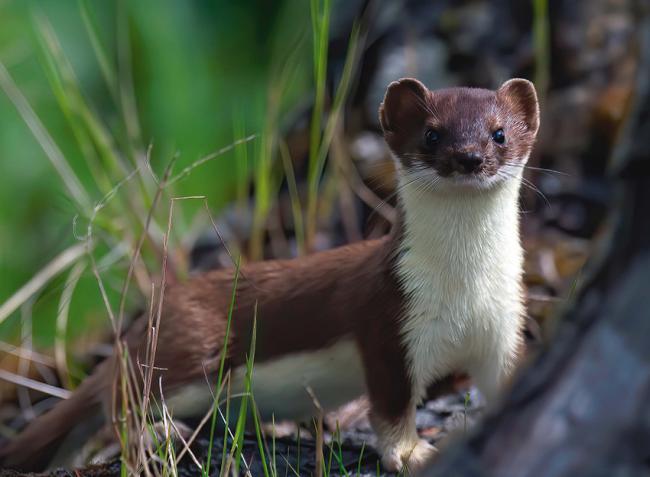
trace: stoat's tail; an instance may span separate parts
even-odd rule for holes
[[[58,403],[49,411],[33,420],[20,434],[6,445],[0,448],[0,466],[25,471],[36,471],[43,470],[49,463],[66,436],[75,428],[84,428],[84,434],[94,433],[97,429],[97,423],[94,429],[86,429],[89,422],[98,420],[88,419],[94,413],[101,414],[101,396],[107,389],[107,373],[110,359],[97,367],[91,376],[85,379],[69,398]]]

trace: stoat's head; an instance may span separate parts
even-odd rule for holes
[[[416,79],[406,78],[390,84],[379,110],[379,116],[386,142],[398,160],[400,174],[416,179],[432,189],[454,187],[484,189],[509,180],[518,180],[532,149],[539,126],[539,109],[537,97],[533,83],[523,79],[512,79],[506,82],[496,91],[473,88],[453,88],[431,91]]]

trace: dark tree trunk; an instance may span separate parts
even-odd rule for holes
[[[558,325],[556,335],[531,367],[524,372],[502,404],[470,437],[450,448],[423,474],[427,476],[609,476],[650,475],[650,21],[647,2],[640,2],[639,14],[640,62],[634,105],[611,166],[611,178],[617,192],[610,214],[610,235],[592,261],[589,279]]]

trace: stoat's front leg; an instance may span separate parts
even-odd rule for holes
[[[476,385],[488,404],[492,406],[508,385],[518,364],[522,360],[525,349],[525,343],[523,333],[523,326],[517,316],[508,326],[501,327],[500,332],[492,337],[488,334],[484,341],[484,352],[470,360],[467,370]]]
[[[390,471],[400,471],[406,467],[410,472],[422,466],[425,461],[436,453],[436,448],[418,436],[415,423],[416,406],[412,390],[412,384],[407,372],[404,356],[399,340],[376,341],[369,346],[362,346],[362,355],[366,377],[367,388],[370,404],[370,420],[377,437],[377,447],[382,459],[383,466]],[[368,345],[373,339],[371,331],[364,339]],[[381,342],[381,348],[376,347],[377,342]]]
[[[381,454],[383,466],[390,471],[399,471],[405,469],[412,473],[437,453],[436,448],[425,440],[418,437],[415,424],[415,405],[409,404],[402,415],[389,419],[371,409],[371,422],[377,436],[377,446]]]

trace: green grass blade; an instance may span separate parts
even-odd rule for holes
[[[271,468],[271,472],[273,477],[277,477],[276,453],[276,441],[275,436],[276,438],[275,420],[274,413],[272,416],[272,450],[271,461],[272,465]]]
[[[265,446],[261,429],[260,420],[257,413],[256,409],[256,405],[253,397],[251,395],[251,399],[253,407],[253,417],[254,421],[256,438],[257,438],[258,448],[260,455],[263,468],[264,476],[269,477],[270,475],[266,458],[265,450]],[[272,464],[275,465],[275,463]]]
[[[117,0],[117,25],[118,81],[119,85],[120,101],[123,119],[131,145],[131,158],[136,165],[142,156],[136,152],[142,149],[141,130],[135,97],[135,90],[133,82],[131,50],[131,43],[129,29],[129,19],[126,2],[123,0]]]
[[[108,175],[108,170],[101,162],[92,139],[85,124],[77,112],[79,99],[76,94],[67,87],[54,59],[54,55],[41,34],[38,38],[40,47],[40,52],[45,73],[58,104],[66,119],[89,169],[100,191],[105,194],[112,188],[113,179]]]
[[[336,454],[340,472],[346,477],[349,477],[349,474],[345,468],[342,451],[342,447],[341,442],[339,424],[337,420],[335,439],[335,442],[338,447],[338,454]]]
[[[243,443],[248,413],[248,403],[251,398],[251,387],[253,366],[256,341],[256,325],[257,303],[255,306],[253,327],[252,332],[250,349],[246,361],[246,372],[244,380],[244,395],[242,399],[238,421],[236,426],[235,439],[237,447],[235,454],[235,469],[238,474],[243,448]],[[264,458],[265,475],[268,475],[268,469],[266,469],[266,463]],[[256,413],[253,407],[253,415],[256,420]]]
[[[298,425],[297,438],[297,474],[300,475],[300,462],[301,442],[301,430],[300,425]]]
[[[227,353],[231,327],[233,310],[235,305],[240,266],[240,257],[236,263],[230,303],[228,313],[227,323],[223,347],[221,351],[219,370],[217,378],[216,390],[214,400],[210,428],[208,453],[207,454],[207,461],[205,465],[205,474],[209,476],[212,457],[212,450],[214,439],[220,394]]]
[[[236,172],[236,195],[238,204],[243,210],[246,206],[248,201],[249,178],[248,147],[245,145],[242,147],[235,148],[234,153],[237,174]],[[246,137],[246,128],[242,113],[239,111],[235,117],[233,127],[235,139],[236,138]]]
[[[293,164],[288,147],[285,141],[280,141],[279,145],[280,153],[288,186],[293,218],[294,228],[299,255],[303,255],[306,253],[305,242],[303,218],[303,213],[294,171]]]
[[[318,160],[321,143],[321,133],[322,116],[324,111],[328,46],[329,34],[329,22],[331,10],[330,0],[323,0],[322,8],[319,0],[312,0],[311,4],[312,24],[314,48],[314,70],[315,92],[310,129],[310,142],[308,166],[308,190],[307,243],[311,244],[316,231],[318,178],[317,169]]]
[[[357,474],[356,472],[357,477],[360,477],[363,458],[364,453],[365,449],[365,440],[362,444],[357,467]]]
[[[80,210],[88,214],[91,208],[91,202],[88,194],[65,158],[60,149],[34,111],[25,97],[19,89],[2,62],[0,60],[0,86],[13,104],[52,164],[63,182],[71,197],[76,203]]]
[[[251,260],[258,260],[263,258],[263,240],[266,220],[272,204],[272,182],[271,178],[272,172],[273,152],[276,140],[277,106],[274,93],[270,91],[264,129],[259,145],[258,157],[256,162],[254,179],[255,189],[255,205],[253,219],[253,228],[249,253]]]
[[[550,71],[550,25],[548,15],[548,0],[533,0],[533,39],[535,59],[535,75],[534,80],[538,91],[541,98],[545,97],[549,85]]]
[[[333,445],[334,447],[334,442],[330,442],[329,447],[329,454],[327,464],[324,475],[327,477],[331,474],[332,459],[333,459],[334,452]]]
[[[328,191],[334,193],[328,195],[327,181],[321,185],[321,180],[334,135],[339,129],[344,105],[350,90],[360,47],[360,28],[355,25],[351,34],[346,60],[340,82],[339,82],[333,104],[329,114],[319,149],[317,158],[312,170],[313,174],[308,178],[308,223],[311,227],[307,235],[315,233],[315,228],[318,221],[318,214],[327,214],[327,205],[333,202],[327,200],[328,196],[332,200],[339,194],[337,190],[338,186],[333,183],[334,189]]]
[[[228,435],[229,427],[231,394],[230,379],[228,379],[228,384],[226,400],[226,409],[224,419],[225,423],[224,426],[224,430],[222,446],[222,457],[221,462],[220,473],[221,475],[226,467],[226,459],[229,454],[228,447]]]
[[[100,39],[98,28],[96,23],[92,17],[88,4],[88,0],[78,0],[79,8],[84,26],[88,35],[92,47],[108,89],[115,103],[119,104],[117,83],[118,83],[115,69],[110,60],[105,48]]]
[[[256,343],[257,311],[257,301],[254,308],[254,317],[251,342],[249,354],[247,361],[246,383],[247,393],[250,394],[250,398],[252,405],[252,411],[258,447],[263,467],[264,476],[269,477],[269,471],[266,459],[265,446],[261,428],[260,420],[258,416],[257,408],[252,391],[252,376],[254,364]]]
[[[37,15],[34,20],[38,27],[38,37],[42,52],[46,57],[51,70],[60,77],[65,96],[65,100],[69,102],[71,108],[85,127],[106,167],[114,174],[122,175],[128,168],[122,162],[114,147],[113,140],[110,133],[96,114],[92,110],[81,91],[78,81],[70,63],[63,51],[57,36],[51,25],[44,16]]]

